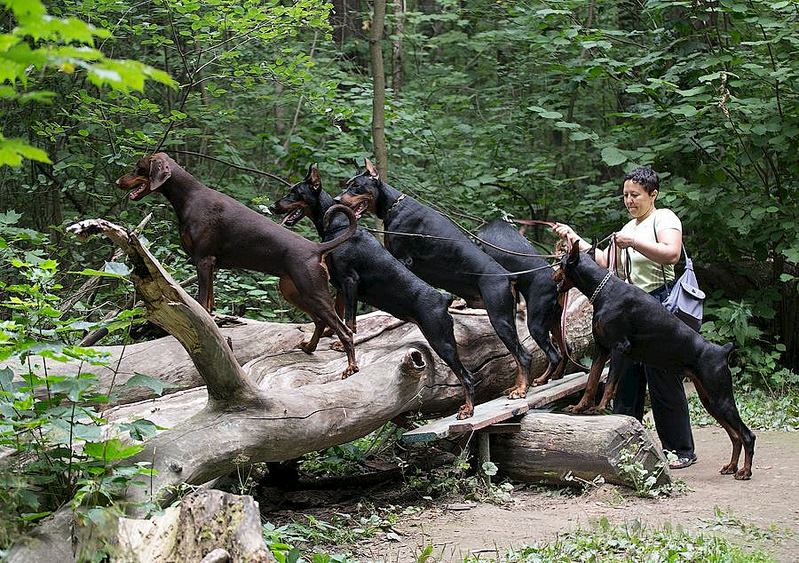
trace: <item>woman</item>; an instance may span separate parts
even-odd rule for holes
[[[662,302],[667,298],[674,278],[674,265],[680,258],[682,247],[682,227],[679,219],[671,210],[655,208],[659,185],[659,180],[655,171],[648,167],[640,167],[625,175],[623,186],[624,203],[632,219],[618,232],[614,234],[615,241],[622,254],[621,264],[629,263],[629,281]],[[674,452],[677,458],[669,463],[671,469],[686,468],[697,461],[682,377],[640,364],[634,364],[621,376],[614,402],[614,413],[633,416],[640,421],[643,417],[646,386],[648,382],[656,429],[664,450]],[[570,226],[558,223],[552,228],[558,235],[573,244],[578,244],[581,251],[590,249],[591,245],[578,236]],[[609,264],[608,250],[596,253],[596,262],[605,267]]]

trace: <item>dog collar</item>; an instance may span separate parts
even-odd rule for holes
[[[393,210],[406,196],[405,194],[401,194],[392,205],[393,206],[390,206],[386,212],[386,216],[388,216]]]
[[[613,272],[609,271],[598,285],[589,299],[589,303],[593,304],[595,299],[609,280]]]

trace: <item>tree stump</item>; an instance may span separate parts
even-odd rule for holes
[[[238,496],[216,490],[201,490],[184,498],[178,507],[168,508],[163,514],[147,520],[120,518],[118,529],[119,553],[117,560],[132,563],[161,563],[185,561],[244,561],[256,563],[275,561],[262,536],[258,504],[249,496]]]

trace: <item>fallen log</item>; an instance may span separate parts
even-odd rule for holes
[[[178,367],[173,362],[159,368],[158,362],[176,355],[175,341],[182,347],[204,386],[182,389],[167,396],[114,407],[103,414],[106,419],[117,422],[146,417],[165,429],[145,442],[143,450],[124,463],[148,462],[156,471],[146,487],[128,487],[126,503],[134,514],[151,499],[164,505],[172,501],[182,485],[201,485],[235,470],[236,460],[247,459],[250,463],[283,461],[362,437],[403,413],[418,412],[431,416],[454,412],[463,401],[461,386],[453,372],[434,354],[416,327],[377,312],[359,326],[357,351],[361,372],[345,380],[339,379],[346,359],[343,354],[323,345],[310,357],[292,346],[302,338],[304,325],[280,325],[282,338],[246,337],[242,345],[258,348],[252,360],[241,366],[234,353],[241,353],[235,341],[232,349],[208,313],[176,283],[134,235],[105,220],[89,220],[70,227],[70,231],[80,235],[104,234],[125,251],[131,266],[131,279],[146,307],[148,319],[168,331],[175,338],[141,346],[139,357],[152,361],[150,374],[167,379]],[[515,362],[494,333],[484,311],[453,311],[456,338],[462,362],[476,374],[478,400],[498,396],[515,381]],[[575,358],[585,356],[591,348],[591,307],[582,296],[571,300],[567,336]],[[532,376],[543,373],[546,360],[529,337],[524,340],[533,350]],[[141,364],[131,363],[131,372],[138,371]],[[523,322],[518,323],[523,336],[527,335]],[[256,331],[263,325],[247,324]],[[169,351],[158,350],[157,346],[167,346]]]
[[[236,456],[245,456],[253,462],[282,461],[362,437],[403,412],[417,411],[432,415],[454,411],[463,399],[458,379],[430,349],[414,325],[400,323],[370,339],[367,346],[357,347],[361,373],[342,381],[339,376],[347,359],[335,350],[321,350],[312,356],[296,351],[260,356],[241,368],[209,314],[173,280],[134,235],[107,221],[92,219],[69,228],[79,235],[102,233],[126,251],[131,265],[131,278],[147,308],[147,318],[171,333],[187,351],[206,387],[142,404],[123,407],[107,414],[110,420],[145,417],[169,429],[148,440],[143,451],[129,461],[151,462],[157,473],[148,489],[155,491],[157,500],[168,502],[182,483],[199,485],[232,471]],[[501,344],[483,314],[454,314],[461,358],[478,375],[477,396],[496,396],[513,382],[514,360]],[[590,344],[590,307],[574,299],[571,331],[581,331],[571,340],[579,356]],[[132,500],[144,500],[145,488],[131,488]],[[533,372],[544,370],[544,356],[537,353]]]
[[[521,419],[521,431],[511,434],[491,434],[490,439],[491,458],[504,475],[516,481],[578,486],[601,475],[605,482],[634,487],[632,465],[639,461],[647,475],[656,476],[655,484],[659,486],[672,483],[665,459],[643,426],[632,417],[616,415],[600,416],[578,416],[554,413],[530,412]],[[625,452],[629,452],[630,458],[625,460]]]

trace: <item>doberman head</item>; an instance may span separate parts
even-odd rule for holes
[[[160,152],[137,160],[134,170],[117,179],[116,183],[120,188],[130,192],[128,197],[132,200],[139,200],[159,190],[172,176],[172,168],[170,164],[171,159],[164,153]]]
[[[558,291],[561,295],[576,287],[580,289],[591,284],[596,274],[595,270],[601,267],[595,261],[595,255],[597,247],[595,240],[590,250],[584,253],[580,252],[578,243],[572,244],[567,250],[563,245],[565,241],[558,241],[555,250],[555,254],[560,256],[559,264],[553,274],[553,278],[557,283]],[[589,271],[594,273],[587,277]]]
[[[378,171],[369,159],[365,159],[366,170],[347,181],[346,186],[346,190],[340,197],[341,202],[350,207],[355,213],[358,218],[365,212],[377,213],[378,203],[382,194],[382,183]]]
[[[269,208],[272,213],[278,215],[285,215],[280,224],[289,227],[294,227],[304,216],[314,220],[314,212],[318,211],[312,206],[318,206],[320,192],[322,188],[320,174],[316,164],[311,164],[305,177],[301,182],[293,185],[287,194],[272,204]]]

